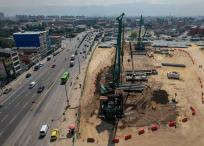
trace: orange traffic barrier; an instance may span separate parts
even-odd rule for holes
[[[126,135],[125,136],[125,140],[131,139],[132,135],[130,134]]]
[[[159,126],[156,124],[152,124],[151,126],[151,130],[154,131],[158,130]]]
[[[115,143],[119,143],[119,138],[116,138],[112,139],[112,142]]]
[[[192,115],[195,116],[196,112],[194,111],[193,110]]]
[[[169,127],[175,127],[176,125],[176,121],[171,121],[168,123]]]
[[[188,120],[187,116],[186,118],[185,116],[182,120],[183,123],[187,122]]]
[[[140,135],[145,133],[145,132],[144,128],[139,128],[138,131],[139,136]]]

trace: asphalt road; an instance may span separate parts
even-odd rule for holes
[[[68,94],[70,90],[69,86],[71,81],[75,79],[75,77],[78,73],[79,67],[78,61],[75,62],[75,66],[71,68],[69,66],[70,60],[70,56],[75,53],[76,47],[80,44],[80,40],[82,40],[85,33],[79,35],[75,38],[71,39],[68,39],[63,42],[64,50],[56,56],[51,61],[45,62],[43,67],[38,71],[34,72],[30,79],[23,79],[20,86],[16,88],[13,92],[9,94],[7,98],[8,100],[3,103],[3,106],[0,110],[0,145],[11,146],[13,145],[18,146],[36,145],[37,146],[42,145],[44,146],[49,144],[49,135],[45,138],[41,140],[38,139],[39,130],[41,125],[47,123],[51,128],[54,123],[62,114],[66,105],[66,101],[65,86],[60,84],[60,77],[64,70],[69,70],[70,74],[70,78],[66,85]],[[85,47],[84,47],[87,42],[83,41],[78,49],[79,56],[78,54],[80,62],[82,62],[84,54],[80,54]],[[37,93],[37,90],[40,85],[45,85],[45,90],[40,94]],[[37,85],[32,89],[28,89],[28,86],[31,81],[36,81]],[[51,68],[51,64],[56,64],[56,68]],[[78,36],[79,40],[76,40]]]

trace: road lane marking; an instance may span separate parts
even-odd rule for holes
[[[19,97],[25,93],[20,92],[22,93],[21,94],[17,94],[14,98],[13,96],[13,100],[12,97],[14,94],[14,93],[18,92],[16,90],[12,95],[11,97],[11,95],[4,100],[3,99],[2,104],[4,104],[8,101],[11,100],[11,101],[14,100],[15,100]],[[19,91],[21,89],[20,87]],[[9,104],[9,103],[8,102],[8,104]]]
[[[18,107],[21,102],[20,100],[15,106],[16,107]]]
[[[0,134],[0,136],[5,132],[3,131],[1,131]]]
[[[30,93],[28,92],[27,92],[23,95],[26,96]]]
[[[14,102],[16,98],[13,98],[11,102]]]
[[[23,107],[24,109],[28,104],[28,102],[26,102]]]
[[[11,125],[13,121],[17,118],[17,115],[16,115],[9,121],[8,125]]]
[[[2,118],[1,123],[2,121],[3,123],[4,119],[5,121],[8,116],[8,114]]]

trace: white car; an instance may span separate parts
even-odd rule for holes
[[[74,65],[74,61],[70,61],[70,67],[73,67]]]
[[[46,136],[47,133],[49,128],[47,124],[43,125],[42,125],[40,129],[40,136],[39,134],[40,138],[41,138],[45,136]]]
[[[71,55],[71,60],[72,62],[75,58],[75,55],[73,55],[75,54]]]
[[[30,83],[29,86],[30,89],[34,87],[36,84],[36,82],[34,81]]]

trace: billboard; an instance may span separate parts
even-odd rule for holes
[[[26,47],[31,47],[35,48],[40,47],[40,45],[39,34],[15,34],[13,35],[15,42],[15,44],[17,48]]]

